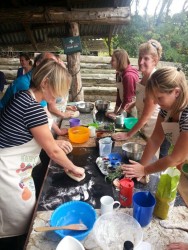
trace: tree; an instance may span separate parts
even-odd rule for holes
[[[131,57],[138,57],[138,49],[140,44],[152,38],[158,40],[161,44],[163,48],[162,61],[168,61],[176,63],[181,63],[184,68],[184,72],[188,70],[187,61],[188,63],[188,18],[186,12],[180,12],[182,13],[174,14],[172,17],[168,15],[165,18],[165,22],[161,22],[157,25],[155,25],[155,17],[148,17],[146,20],[145,16],[134,15],[130,24],[124,28],[124,32],[113,38],[113,49],[122,48],[126,50]]]

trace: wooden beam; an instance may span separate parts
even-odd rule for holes
[[[83,92],[81,76],[80,69],[81,69],[80,62],[80,52],[78,52],[68,55],[67,56],[67,63],[68,69],[70,73],[72,76],[72,82],[70,92],[70,101],[84,101],[84,92]],[[78,23],[74,22],[72,22],[71,24],[70,22],[69,35],[72,36],[79,36],[79,27]]]
[[[66,9],[58,7],[46,7],[45,10],[42,6],[37,8],[33,8],[27,9],[29,8],[11,9],[0,9],[0,23],[4,22],[8,23],[12,22],[23,23],[54,23],[77,22],[80,24],[88,24],[88,22],[95,24],[127,24],[130,20],[130,7],[106,8],[80,9],[72,9],[71,11],[67,11]]]
[[[35,51],[37,51],[37,47],[35,39],[31,30],[28,24],[23,23],[23,25],[27,35],[28,35],[29,39],[30,40],[33,47]]]

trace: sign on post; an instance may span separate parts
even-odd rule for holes
[[[73,36],[75,37],[71,37],[63,38],[64,54],[72,54],[77,52],[81,52],[82,51],[81,44],[80,36]]]

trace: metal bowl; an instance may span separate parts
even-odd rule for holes
[[[82,103],[77,104],[77,108],[80,113],[89,113],[93,110],[94,106],[95,105],[89,102],[84,102]]]
[[[108,110],[110,106],[110,101],[97,100],[96,102],[95,100],[95,106],[98,111],[104,112]]]
[[[140,161],[141,158],[145,148],[145,145],[143,145],[138,143],[130,142],[129,142],[124,144],[123,143],[122,148],[124,157],[127,159],[127,158],[132,160],[139,161]]]

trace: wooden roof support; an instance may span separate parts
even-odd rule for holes
[[[109,56],[113,55],[112,54],[111,42],[113,33],[113,28],[111,25],[110,30],[107,41],[108,48],[109,52]]]
[[[42,6],[37,8],[33,8],[11,9],[0,9],[0,22],[4,22],[31,23],[33,24],[38,23],[54,23],[77,22],[81,24],[89,24],[87,23],[96,24],[114,24],[112,25],[119,24],[117,25],[129,23],[130,19],[130,7],[104,8],[82,9],[72,9],[70,12],[65,9],[60,7],[46,7],[45,10]]]
[[[68,69],[70,73],[72,76],[72,81],[70,95],[70,101],[83,101],[84,99],[84,95],[82,87],[82,83],[80,69],[80,52],[77,52],[67,56]],[[74,22],[72,22],[71,24],[70,22],[70,26],[69,33],[70,31],[70,36],[79,36],[79,28],[78,23]]]
[[[25,24],[23,23],[24,28],[29,38],[29,40],[30,40],[33,47],[36,52],[38,50],[37,47],[35,39],[31,30],[28,24]]]

